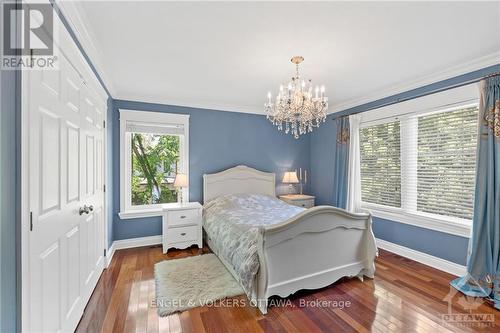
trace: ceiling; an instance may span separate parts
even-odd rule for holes
[[[289,59],[294,55],[302,55],[305,59],[301,71],[304,77],[313,79],[313,84],[325,84],[331,112],[337,111],[422,85],[495,64],[500,63],[500,2],[294,2],[290,3],[278,2],[202,2],[88,1],[84,2],[63,2],[63,11],[105,82],[113,98],[243,112],[262,113],[267,91],[276,92],[280,83],[288,81],[295,70]]]

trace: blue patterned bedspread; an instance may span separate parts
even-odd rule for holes
[[[250,300],[255,298],[254,287],[255,276],[259,269],[258,246],[261,235],[260,229],[265,227],[283,222],[303,211],[303,208],[290,205],[274,197],[255,194],[237,194],[219,197],[205,204],[204,211],[203,226],[211,242],[214,252],[233,268],[233,271]]]

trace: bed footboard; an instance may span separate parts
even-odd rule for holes
[[[374,260],[377,254],[377,250],[371,224],[371,216],[367,214],[354,214],[341,209],[329,206],[318,206],[307,210],[289,220],[263,230],[259,250],[260,269],[256,278],[258,306],[261,312],[265,314],[267,310],[267,299],[271,296],[276,295],[286,297],[302,289],[316,289],[328,286],[344,276],[373,277],[375,269]]]

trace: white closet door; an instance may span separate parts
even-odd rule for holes
[[[82,247],[82,251],[85,255],[81,263],[81,268],[84,273],[83,292],[87,299],[90,298],[92,292],[99,278],[104,266],[104,195],[103,190],[104,186],[103,182],[104,164],[104,137],[103,120],[105,112],[93,91],[88,86],[84,84],[81,102],[83,115],[85,120],[82,125],[83,131],[83,146],[84,162],[82,166],[83,170],[83,203],[91,207],[90,213],[85,215],[85,222],[82,226],[81,241]]]
[[[30,332],[72,332],[76,327],[86,304],[98,280],[104,265],[103,253],[104,249],[103,174],[104,167],[103,130],[102,121],[105,113],[102,104],[61,52],[59,70],[32,71],[27,75],[29,82],[29,112],[30,206],[33,228],[30,234],[29,248],[30,254]],[[92,211],[80,215],[79,211],[84,205],[92,206]]]

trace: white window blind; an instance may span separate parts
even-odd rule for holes
[[[184,126],[181,124],[164,124],[152,123],[133,121],[127,121],[126,126],[126,132],[137,133],[147,133],[165,135],[180,135],[184,134]]]
[[[362,201],[372,203],[394,207],[401,207],[401,182],[400,135],[400,121],[394,121],[387,123],[374,125],[365,127],[360,129],[360,147],[361,193]]]
[[[417,211],[467,219],[472,219],[474,193],[477,126],[478,108],[475,106],[418,117],[417,187]]]
[[[387,117],[387,122],[383,119],[362,124],[360,131],[360,143],[361,203],[383,205],[388,209],[397,208],[402,212],[459,220],[471,220],[473,215],[478,112],[477,104],[469,104],[445,109],[401,115],[396,122]]]

